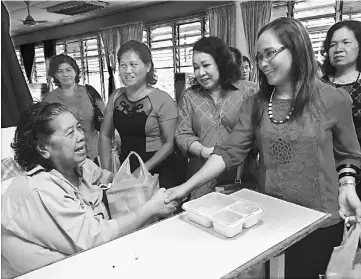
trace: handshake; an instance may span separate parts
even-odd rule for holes
[[[185,199],[188,193],[181,188],[183,186],[179,186],[168,189],[161,188],[156,192],[148,202],[155,215],[162,217],[166,217],[170,215],[175,212],[180,205]]]

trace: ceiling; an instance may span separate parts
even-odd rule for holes
[[[38,23],[33,26],[27,26],[22,23],[28,15],[27,7],[24,1],[2,1],[8,10],[10,17],[10,32],[11,36],[19,35],[52,27],[71,23],[88,19],[107,15],[139,7],[167,1],[154,1],[150,0],[144,1],[137,1],[133,0],[127,1],[117,1],[108,0],[104,1],[82,1],[85,2],[104,2],[108,4],[106,8],[90,12],[84,14],[71,16],[47,12],[46,8],[59,4],[68,2],[70,1],[29,1],[30,14],[34,19],[36,21],[49,21],[45,23]]]

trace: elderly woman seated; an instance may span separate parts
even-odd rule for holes
[[[31,106],[22,114],[15,133],[15,137],[12,147],[15,152],[15,159],[25,172],[14,179],[2,197],[2,214],[1,218],[2,240],[2,278],[11,278],[60,260],[68,256],[105,243],[130,232],[140,227],[155,216],[167,216],[176,210],[175,204],[166,205],[164,201],[167,196],[165,189],[161,189],[154,194],[152,199],[136,210],[118,218],[110,220],[106,208],[102,202],[103,192],[99,184],[111,182],[114,175],[110,172],[99,168],[93,162],[86,158],[86,152],[84,136],[81,126],[71,112],[63,105],[56,103],[36,103]]]

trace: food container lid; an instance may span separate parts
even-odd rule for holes
[[[222,193],[213,192],[208,194],[197,199],[192,200],[183,204],[182,207],[185,211],[190,211],[197,214],[209,217],[214,213],[238,201],[234,198],[230,196],[222,194]]]
[[[228,209],[225,209],[221,210],[212,215],[212,221],[219,223],[223,225],[231,227],[245,221],[245,220],[244,216],[233,211]]]

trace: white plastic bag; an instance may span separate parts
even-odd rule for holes
[[[116,174],[110,187],[106,192],[110,212],[112,219],[130,212],[141,206],[148,201],[159,188],[159,174],[154,175],[150,174],[141,158],[137,153],[132,151],[125,160]],[[140,172],[138,177],[133,175],[130,170],[130,156],[136,155],[140,163]]]

